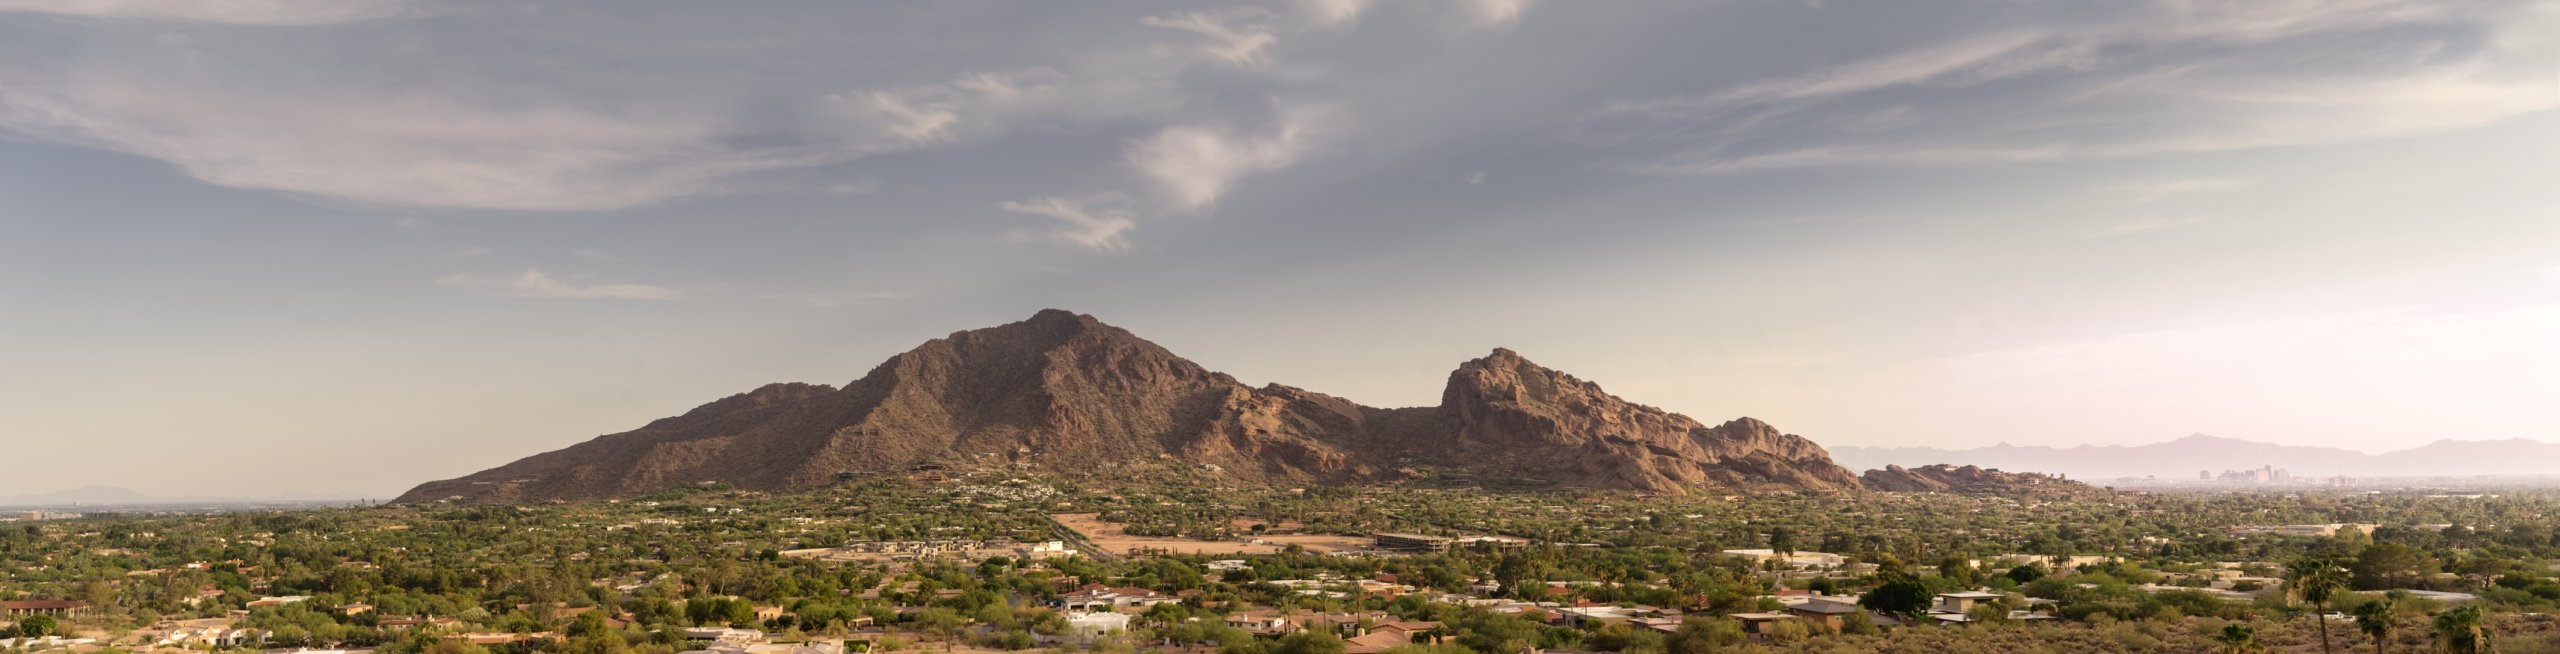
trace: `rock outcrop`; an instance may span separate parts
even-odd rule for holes
[[[1248,386],[1092,317],[1048,309],[1023,322],[952,334],[893,357],[845,387],[778,383],[722,399],[629,432],[609,435],[468,476],[423,484],[397,501],[515,501],[625,497],[706,481],[723,481],[748,489],[784,491],[824,486],[847,472],[904,470],[918,465],[1009,466],[1072,473],[1167,459],[1214,471],[1238,483],[1356,483],[1400,479],[1420,468],[1507,482],[1674,493],[1698,486],[1766,486],[1813,490],[1856,489],[1860,482],[1812,442],[1747,418],[1712,426],[1606,394],[1597,385],[1537,365],[1506,349],[1461,365],[1451,376],[1439,407],[1383,409],[1284,385]]]

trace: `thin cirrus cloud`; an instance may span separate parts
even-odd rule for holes
[[[2164,3],[2152,14],[2105,25],[2022,29],[1964,36],[1912,49],[1696,95],[1617,102],[1580,120],[1574,137],[1581,143],[1634,156],[1618,168],[1658,175],[1731,174],[1818,167],[2030,163],[2314,145],[2425,135],[2480,127],[2558,107],[2545,62],[2499,49],[2498,39],[2472,36],[2499,29],[2493,17],[2453,3],[2359,1],[2295,13],[2251,4]]]
[[[509,274],[456,273],[437,278],[433,283],[439,287],[517,298],[593,300],[777,302],[813,308],[832,308],[906,298],[909,294],[902,291],[859,291],[756,288],[725,285],[671,286],[628,283],[589,282],[582,276],[563,277],[539,268],[528,268]],[[580,250],[581,257],[589,251]]]
[[[0,86],[0,129],[45,139],[160,159],[209,184],[396,205],[547,211],[614,209],[714,191],[720,180],[740,173],[800,166],[847,157],[844,151],[805,147],[739,148],[724,146],[721,126],[683,117],[628,116],[566,108],[489,109],[435,97],[334,98],[326,101],[263,97],[198,88],[175,88],[90,81],[61,86]]]
[[[582,283],[574,280],[564,280],[540,269],[529,268],[510,275],[454,274],[437,279],[436,284],[443,287],[481,290],[507,296],[533,298],[605,299],[662,301],[685,298],[684,292],[669,287],[635,284]]]
[[[1196,52],[1238,67],[1259,68],[1268,65],[1270,61],[1265,51],[1277,42],[1277,35],[1268,22],[1270,12],[1254,8],[1220,12],[1189,11],[1162,16],[1149,16],[1142,19],[1144,25],[1193,33],[1204,40],[1195,47]]]
[[[794,138],[764,144],[739,137],[759,128],[726,116],[696,112],[628,113],[573,106],[497,106],[437,95],[366,95],[347,93],[283,97],[167,82],[130,82],[96,78],[0,85],[0,131],[160,159],[207,183],[389,205],[530,211],[589,211],[619,209],[726,191],[728,181],[747,174],[847,162],[878,154],[927,147],[999,131],[1002,119],[1067,109],[1047,104],[1054,71],[1035,70],[966,74],[952,82],[831,95],[818,100],[817,121],[788,126]]]
[[[226,0],[215,2],[144,0],[0,0],[0,13],[31,13],[90,18],[159,20],[270,26],[307,26],[389,18],[412,13],[414,8],[401,0]]]
[[[1117,194],[1106,193],[1079,197],[1045,196],[1019,201],[1003,201],[998,206],[1005,211],[1053,218],[1064,224],[1046,232],[1053,241],[1100,252],[1113,253],[1124,251],[1129,247],[1124,234],[1136,226],[1135,214],[1126,208],[1127,198]]]

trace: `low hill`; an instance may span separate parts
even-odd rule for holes
[[[2042,474],[2030,473],[2014,473],[1968,465],[1964,466],[1938,464],[1911,468],[1894,465],[1865,472],[1861,478],[1865,486],[1872,490],[1895,492],[1946,492],[1970,494],[2013,495],[2038,494],[2069,494],[2095,490],[2088,485]]]
[[[1912,466],[1945,463],[2042,472],[2092,480],[2138,477],[2196,479],[2199,472],[2215,473],[2268,466],[2288,470],[2297,477],[2387,477],[2499,475],[2512,476],[2560,474],[2551,463],[2560,460],[2560,444],[2518,439],[2487,441],[2439,440],[2420,447],[2378,454],[2329,447],[2289,446],[2198,434],[2166,442],[2136,446],[2082,446],[2063,448],[2004,444],[1968,449],[1838,447],[1831,451],[1843,465],[1855,469],[1876,469],[1891,465]]]

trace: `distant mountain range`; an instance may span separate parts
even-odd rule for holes
[[[42,494],[18,496],[0,496],[0,507],[26,507],[111,506],[272,502],[317,502],[355,499],[356,495],[351,493],[335,494],[316,494],[294,493],[267,498],[190,496],[180,497],[155,496],[124,488],[100,485],[90,485],[78,488]]]
[[[2560,475],[2560,444],[2520,439],[2485,441],[2442,440],[2414,448],[2378,454],[2329,447],[2289,446],[2197,434],[2167,442],[2135,446],[2078,446],[2064,448],[2002,444],[1974,449],[1832,447],[1833,460],[1851,469],[1880,468],[1889,465],[1916,466],[1942,463],[2055,474],[2088,481],[2147,476],[2169,479],[2195,479],[2200,472],[2254,469],[2267,466],[2288,470],[2297,477],[2363,477]]]

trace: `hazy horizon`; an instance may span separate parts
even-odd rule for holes
[[[1501,0],[721,5],[672,2],[449,4],[388,0],[216,4],[0,0],[0,436],[13,463],[0,498],[104,484],[169,497],[351,492],[380,497],[639,425],[771,382],[843,383],[925,340],[1060,308],[1090,314],[1250,384],[1284,383],[1380,406],[1434,405],[1450,368],[1497,347],[1706,423],[1750,415],[1828,446],[2143,445],[2195,434],[2382,453],[2442,440],[2560,439],[2560,148],[2560,8],[2548,2],[1712,2]]]

